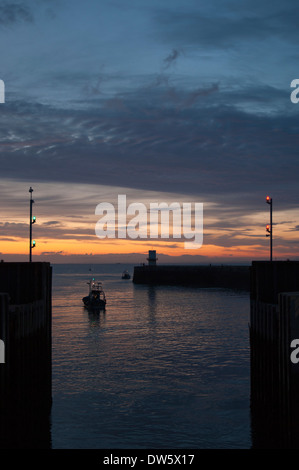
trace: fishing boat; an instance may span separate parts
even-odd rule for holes
[[[130,279],[130,275],[128,271],[126,269],[122,274],[122,279]]]
[[[86,284],[90,285],[89,286],[89,294],[86,296],[82,298],[85,307],[91,309],[96,308],[100,308],[105,309],[106,303],[106,298],[105,293],[102,287],[102,283],[97,281],[96,282],[94,278]]]

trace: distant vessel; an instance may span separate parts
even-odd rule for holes
[[[104,309],[106,305],[106,298],[104,290],[103,290],[101,282],[96,282],[94,278],[86,284],[90,285],[89,286],[89,294],[86,296],[82,298],[85,307],[90,308],[100,308]]]
[[[122,279],[130,279],[131,276],[130,275],[128,271],[126,269],[122,274]]]

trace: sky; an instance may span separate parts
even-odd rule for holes
[[[156,249],[160,262],[248,263],[256,259],[269,259],[269,242],[265,228],[269,221],[269,209],[265,196],[270,195],[273,201],[273,259],[299,259],[299,187],[298,183],[299,105],[291,101],[291,82],[299,77],[298,62],[299,57],[297,5],[296,1],[214,0],[208,2],[197,0],[100,0],[27,0],[23,1],[0,1],[0,78],[5,84],[5,102],[0,104],[0,187],[1,209],[0,232],[0,257],[5,261],[28,261],[29,245],[29,187],[33,188],[35,224],[32,231],[37,244],[33,251],[33,260],[57,263],[74,262],[144,262],[149,249]],[[142,203],[148,207],[153,202],[203,203],[203,243],[199,249],[185,250],[183,239],[99,239],[94,231],[99,217],[94,211],[104,201],[115,205],[119,194],[126,195],[128,203]]]

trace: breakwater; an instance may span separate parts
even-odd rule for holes
[[[0,448],[48,447],[49,443],[49,416],[52,402],[51,391],[52,373],[51,348],[52,328],[51,307],[52,268],[49,263],[8,263],[0,262],[0,338],[4,347],[4,363],[0,364]]]
[[[174,285],[179,285],[205,287],[212,287],[227,288],[244,289],[249,291],[250,287],[250,266],[204,265],[142,265],[134,267],[133,282],[136,284]]]
[[[291,362],[291,340],[299,338],[299,262],[281,261],[274,261],[270,262],[253,262],[251,269],[250,312],[250,326],[251,382],[251,402],[253,446],[263,448],[268,447],[299,448],[299,407],[298,403],[299,383],[299,364]]]

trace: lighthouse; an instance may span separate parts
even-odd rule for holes
[[[147,257],[148,263],[148,265],[151,266],[156,266],[157,257],[156,256],[156,250],[149,250],[148,255],[148,259]]]

